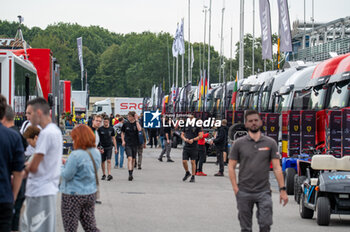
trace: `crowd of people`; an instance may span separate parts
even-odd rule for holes
[[[99,231],[96,224],[95,213],[95,205],[99,200],[99,180],[98,173],[101,166],[102,173],[101,180],[111,181],[112,153],[114,152],[115,168],[122,168],[124,160],[124,151],[127,158],[128,181],[134,181],[134,168],[142,169],[142,155],[147,142],[152,147],[157,145],[158,136],[164,141],[158,160],[162,162],[165,154],[168,162],[174,162],[171,158],[172,139],[176,130],[180,130],[183,143],[182,164],[185,172],[184,181],[190,178],[190,182],[195,182],[195,176],[207,176],[203,171],[203,164],[206,158],[206,144],[215,145],[219,169],[215,176],[224,176],[224,168],[229,159],[229,174],[233,189],[236,196],[241,228],[245,231],[251,231],[251,225],[252,209],[256,203],[259,211],[258,220],[261,231],[269,231],[272,223],[272,207],[269,180],[269,165],[271,160],[280,189],[280,199],[286,204],[288,200],[285,190],[277,148],[275,141],[261,134],[260,130],[262,123],[259,115],[256,111],[248,112],[245,117],[248,135],[235,141],[229,153],[227,136],[228,132],[226,120],[222,120],[222,125],[216,129],[214,136],[199,127],[189,126],[182,128],[162,127],[155,132],[151,130],[146,131],[142,125],[142,119],[133,111],[129,112],[126,119],[121,116],[94,115],[86,126],[84,122],[76,125],[72,128],[71,134],[74,149],[66,160],[62,155],[63,149],[62,130],[51,121],[50,108],[46,100],[40,97],[28,101],[26,111],[26,120],[19,131],[15,130],[15,115],[11,106],[7,105],[6,98],[0,95],[0,153],[0,171],[1,175],[0,186],[0,231],[56,231],[56,208],[58,192],[61,191],[61,211],[64,231],[77,231],[79,221],[85,231]],[[235,169],[238,162],[240,170],[237,182]],[[257,165],[263,168],[256,169]]]

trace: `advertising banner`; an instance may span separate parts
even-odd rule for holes
[[[344,108],[346,109],[342,109],[342,127],[341,125],[342,131],[342,154],[343,156],[348,155],[350,155],[350,108]]]
[[[329,114],[329,125],[327,129],[327,138],[329,138],[329,149],[333,150],[334,154],[341,154],[341,136],[342,130],[341,126],[342,118],[341,111],[330,111]]]
[[[266,135],[272,138],[278,143],[279,127],[279,114],[277,113],[268,113],[266,116]]]
[[[300,142],[301,138],[300,117],[301,119],[300,111],[290,111],[289,118],[289,131],[288,148],[289,156],[297,155],[300,154]]]
[[[304,149],[315,148],[316,127],[316,111],[301,111],[301,149]]]
[[[234,123],[244,123],[244,111],[235,111],[234,114]]]

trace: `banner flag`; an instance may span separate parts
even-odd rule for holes
[[[82,37],[78,37],[80,38],[77,38],[78,54],[79,61],[80,63],[81,71],[82,73],[84,69],[83,58],[82,43]]]
[[[271,26],[270,7],[269,0],[260,0],[260,15],[261,29],[262,49],[262,58],[264,59],[268,59],[272,60],[272,45],[271,30]]]
[[[291,52],[292,50],[291,34],[290,25],[290,21],[287,0],[277,0],[279,13],[279,25],[280,45],[280,51],[283,52]]]

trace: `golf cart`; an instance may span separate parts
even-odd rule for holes
[[[299,207],[300,218],[311,219],[316,211],[317,215],[316,221],[318,225],[329,225],[331,214],[350,214],[350,156],[345,156],[341,158],[336,158],[332,155],[315,155],[307,168],[306,166],[306,179],[302,184],[302,190]]]

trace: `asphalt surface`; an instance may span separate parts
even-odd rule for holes
[[[134,170],[134,181],[127,181],[128,173],[125,161],[123,169],[112,169],[113,181],[102,181],[100,186],[102,205],[96,205],[96,216],[98,228],[102,231],[137,232],[222,232],[227,231],[236,232],[240,231],[237,215],[236,202],[226,168],[224,177],[217,177],[213,176],[219,168],[215,164],[216,157],[209,157],[203,171],[209,175],[205,177],[196,177],[196,183],[182,182],[184,172],[181,161],[182,149],[172,149],[171,153],[174,163],[160,162],[156,159],[160,153],[160,148],[149,148],[144,151],[142,170]],[[284,207],[279,204],[279,195],[276,181],[272,172],[270,177],[274,207],[274,211],[272,231],[280,232],[289,231],[311,231],[324,232],[350,231],[350,215],[333,215],[329,227],[322,227],[317,225],[315,218],[308,220],[299,218],[298,205],[294,200],[293,196],[290,196],[288,205]],[[57,203],[57,231],[63,231],[60,209],[60,202]],[[258,227],[254,212],[253,225],[253,231],[258,231]],[[80,224],[78,231],[83,231]],[[99,175],[102,175],[100,170]]]

